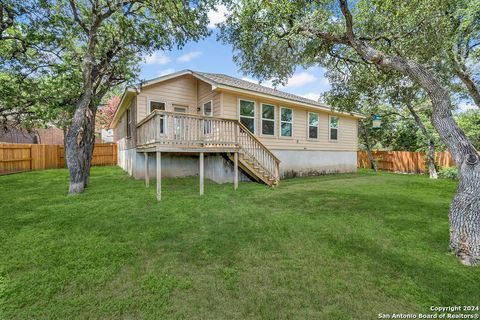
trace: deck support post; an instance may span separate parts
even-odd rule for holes
[[[161,152],[157,151],[156,154],[156,171],[157,185],[156,190],[157,200],[160,201],[161,199]]]
[[[144,152],[144,164],[145,182],[145,186],[148,187],[149,187],[149,176],[148,159],[148,153],[146,152]]]
[[[238,156],[239,156],[237,151],[235,152],[234,153],[234,190],[237,190],[238,188]]]
[[[204,193],[204,153],[202,152],[200,152],[200,160],[199,158],[200,168],[199,176],[200,182],[200,195],[203,195]]]

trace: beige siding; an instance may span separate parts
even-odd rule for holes
[[[293,104],[279,104],[271,100],[258,99],[252,96],[240,95],[224,92],[223,95],[223,117],[227,118],[238,119],[238,99],[254,100],[256,104],[256,130],[255,134],[259,139],[263,143],[269,148],[273,150],[299,150],[326,150],[357,151],[357,121],[355,118],[346,116],[339,116],[339,120],[338,141],[329,141],[329,114],[328,112],[296,106]],[[261,134],[261,102],[275,105],[275,132],[274,136],[266,136]],[[280,107],[287,107],[293,109],[293,136],[290,138],[280,136],[280,120],[279,122]],[[315,112],[319,114],[319,135],[318,139],[308,139],[307,118],[308,112]]]
[[[221,111],[220,104],[221,94],[215,91],[212,91],[212,86],[209,84],[198,79],[197,85],[198,99],[198,104],[201,109],[199,113],[203,115],[203,104],[209,101],[212,101],[213,107],[213,117],[221,117]]]
[[[168,80],[142,89],[138,96],[137,121],[138,122],[145,118],[150,112],[148,104],[148,101],[153,100],[166,102],[166,111],[173,111],[174,106],[180,106],[187,107],[189,113],[197,113],[197,82],[196,78],[190,75],[185,75],[180,77]]]

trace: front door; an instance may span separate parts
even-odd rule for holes
[[[181,116],[175,116],[174,119],[174,131],[175,129],[174,135],[176,140],[178,139],[182,139],[182,137],[186,137],[186,131],[187,129],[185,125],[185,118]],[[181,113],[187,113],[187,107],[185,106],[176,105],[174,104],[173,106],[174,112]]]

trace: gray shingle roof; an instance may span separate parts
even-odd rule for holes
[[[276,97],[317,106],[330,109],[328,106],[317,101],[309,99],[303,97],[288,93],[277,90],[261,85],[229,76],[224,74],[212,73],[199,72],[195,71],[191,71],[191,72],[207,79],[215,83],[228,86],[246,90],[269,95]]]

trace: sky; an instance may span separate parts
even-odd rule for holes
[[[217,13],[213,11],[209,13],[210,23],[208,27],[212,30],[212,35],[198,42],[189,42],[180,50],[175,50],[167,52],[156,52],[152,55],[147,57],[141,67],[140,80],[147,80],[171,73],[187,69],[204,72],[219,73],[258,83],[253,77],[242,74],[233,61],[233,54],[231,45],[226,45],[216,40],[218,32],[216,25],[224,20],[225,9],[221,7]],[[330,89],[329,81],[324,77],[324,71],[320,66],[307,69],[299,68],[284,87],[276,87],[280,90],[302,96],[314,100],[319,100],[320,94]],[[262,85],[271,86],[271,82],[263,82]]]

